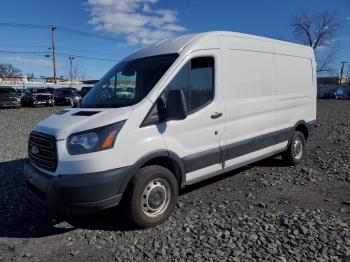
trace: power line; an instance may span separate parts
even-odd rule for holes
[[[67,52],[73,51],[74,53],[74,51],[82,53],[89,53],[93,52],[98,54],[102,54],[108,56],[114,56],[115,54],[108,52],[104,52],[100,50],[95,50],[81,49],[73,48],[57,45],[56,44],[56,48],[62,50],[69,51]],[[21,49],[24,48],[47,48],[47,46],[45,45],[31,45],[13,44],[1,44],[0,42],[0,48],[16,47]]]
[[[105,58],[96,57],[79,55],[71,54],[66,53],[56,52],[56,54],[62,56],[66,57],[73,56],[79,58],[86,59],[103,61],[114,62],[119,62],[120,60],[111,59]],[[20,51],[4,50],[0,50],[0,53],[11,54],[34,54],[47,55],[51,55],[51,52],[47,51]]]
[[[50,52],[48,51],[14,51],[4,50],[0,50],[0,53],[13,54],[40,54],[44,55],[46,54],[50,54]]]
[[[64,53],[57,52],[56,54],[58,54],[64,56],[73,56],[79,58],[89,59],[94,60],[106,61],[115,62],[119,62],[120,60],[111,59],[105,58],[94,57],[88,56],[77,55]]]
[[[14,23],[8,23],[0,22],[0,26],[7,27],[15,27],[32,28],[48,28],[52,26],[50,25],[46,25],[30,24]]]
[[[71,28],[63,26],[56,26],[57,30],[71,34],[74,34],[86,37],[95,38],[110,41],[116,42],[120,42],[121,41],[117,39],[112,37],[104,36],[97,34],[92,33]],[[10,23],[0,22],[0,27],[11,27],[24,28],[43,29],[47,29],[51,28],[52,25],[38,24],[34,24],[14,23]]]

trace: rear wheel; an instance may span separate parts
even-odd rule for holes
[[[298,131],[294,131],[292,139],[289,145],[287,150],[282,154],[282,157],[285,162],[290,165],[296,165],[300,163],[304,158],[306,152],[305,147],[305,139],[304,134]]]
[[[139,226],[145,228],[154,226],[163,223],[170,216],[176,205],[178,193],[178,184],[176,179],[172,172],[161,166],[152,165],[144,167],[138,170],[136,174],[131,181],[124,196],[122,205],[129,219]]]

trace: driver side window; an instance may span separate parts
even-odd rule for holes
[[[193,112],[198,110],[211,102],[214,96],[214,57],[199,57],[193,59],[185,64],[169,84],[164,93],[165,100],[167,95],[167,90],[182,90],[184,93],[189,114]]]

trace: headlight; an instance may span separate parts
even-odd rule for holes
[[[93,129],[73,134],[68,137],[67,142],[67,149],[69,154],[73,155],[89,153],[109,149],[114,146],[115,140],[119,132],[124,125],[125,121],[121,121],[113,124]]]

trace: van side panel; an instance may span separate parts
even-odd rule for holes
[[[228,167],[234,164],[238,164],[234,158],[238,157],[237,153],[249,154],[251,152],[275,145],[276,141],[276,113],[277,105],[276,96],[277,80],[273,50],[273,44],[263,41],[230,37],[221,37],[223,68],[223,88],[225,93],[226,119],[226,132],[227,160],[225,166]],[[262,146],[256,148],[257,144]]]
[[[276,52],[275,58],[276,60],[276,70],[278,74],[277,103],[278,110],[277,111],[277,130],[282,130],[288,128],[294,127],[297,122],[300,121],[310,122],[316,119],[316,88],[314,83],[313,60],[311,56],[307,57],[303,57],[290,55],[285,49],[284,54]]]

